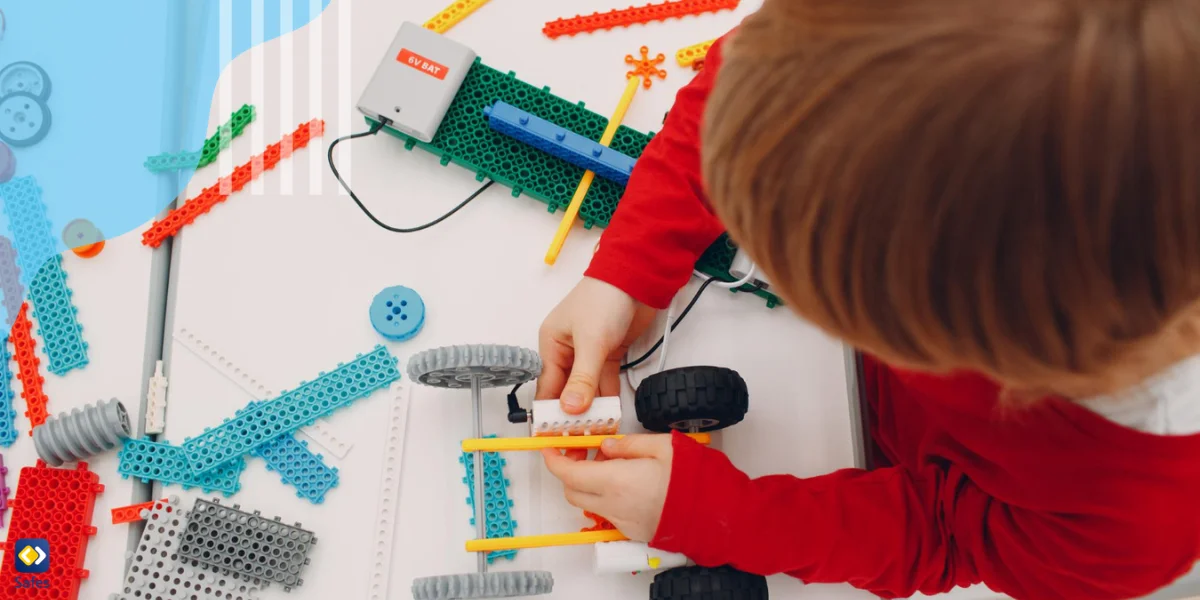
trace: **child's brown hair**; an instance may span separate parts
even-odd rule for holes
[[[1017,391],[1081,396],[1123,388],[1200,349],[1193,325],[1200,291],[1200,1],[1175,0],[766,0],[760,12],[748,18],[729,40],[705,120],[703,156],[706,182],[716,212],[799,314],[857,346],[900,364],[937,370],[966,369],[985,372]]]

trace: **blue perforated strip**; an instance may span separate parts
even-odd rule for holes
[[[12,373],[9,365],[11,358],[11,354],[9,350],[8,336],[4,335],[0,344],[0,446],[9,447],[14,443],[18,436],[15,426],[16,411],[13,407],[14,393],[11,385]]]
[[[636,159],[600,144],[590,139],[501,101],[497,101],[492,106],[482,109],[492,129],[577,166],[592,171],[597,175],[624,185],[628,182]]]
[[[513,537],[517,523],[511,517],[512,500],[508,499],[507,492],[510,482],[504,475],[505,459],[495,452],[486,452],[483,456],[485,508],[485,515],[487,538]],[[474,510],[474,452],[464,452],[458,461],[465,467],[466,476],[461,480],[468,486],[469,494],[466,500],[471,509],[470,525],[475,525]],[[516,550],[490,551],[487,556],[489,564],[500,558],[511,560],[516,556]],[[491,438],[496,435],[484,436]]]
[[[268,469],[279,473],[284,483],[291,485],[297,489],[297,496],[318,504],[323,502],[326,492],[337,486],[339,481],[338,470],[325,465],[321,455],[312,453],[305,442],[297,440],[294,435],[284,435],[253,450],[252,454],[262,457],[266,461]]]
[[[259,446],[310,424],[315,420],[389,385],[401,377],[396,360],[384,346],[378,346],[371,352],[357,357],[354,361],[341,365],[335,370],[280,396],[273,400],[259,403],[220,425],[206,430],[199,436],[185,440],[182,446],[189,466],[194,475],[200,475],[218,467],[227,461],[243,456]]]
[[[119,462],[118,471],[124,478],[135,477],[144,482],[154,480],[166,483],[181,484],[185,489],[200,488],[206,493],[218,491],[229,497],[240,489],[239,479],[246,462],[241,458],[232,461],[228,461],[219,468],[198,477],[192,475],[186,461],[182,448],[165,443],[141,439],[125,440],[124,446],[118,454]]]

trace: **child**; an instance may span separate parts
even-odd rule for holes
[[[890,598],[980,583],[1016,598],[1127,598],[1145,595],[1184,574],[1200,557],[1200,362],[1200,300],[1200,2],[1178,0],[765,0],[763,8],[710,50],[703,72],[681,92],[662,131],[647,148],[585,278],[547,318],[539,338],[546,369],[537,394],[581,413],[596,393],[614,394],[623,352],[687,280],[697,256],[725,229],[758,263],[791,310],[867,353],[863,383],[874,406],[873,438],[891,466],[868,472],[852,468],[805,480],[783,475],[749,479],[719,453],[679,436],[632,436],[603,449],[600,463],[546,452],[547,467],[563,481],[569,502],[607,517],[626,535],[709,566],[727,564],[755,574],[785,573],[809,582],[845,582]],[[804,398],[759,398],[759,402],[793,402]]]

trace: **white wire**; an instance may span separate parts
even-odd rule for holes
[[[674,309],[675,303],[673,297],[668,306],[666,316],[666,324],[664,328],[663,341],[660,351],[660,358],[658,363],[657,372],[661,372],[665,369],[670,337],[672,330],[672,323],[674,319]]]
[[[711,285],[727,289],[735,289],[751,282],[756,274],[757,270],[757,266],[752,264],[749,270],[742,278],[732,282],[714,281]],[[707,279],[710,277],[702,273],[697,270],[693,270],[693,275],[701,279]]]

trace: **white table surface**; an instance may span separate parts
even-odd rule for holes
[[[337,0],[314,23],[237,58],[223,76],[210,113],[213,128],[245,101],[258,105],[258,121],[190,185],[191,196],[308,118],[324,117],[328,134],[189,226],[174,240],[166,335],[186,328],[248,374],[275,391],[289,389],[384,341],[370,328],[366,308],[382,287],[406,284],[421,293],[429,310],[424,330],[410,342],[386,344],[402,365],[413,352],[439,345],[490,342],[536,347],[536,330],[545,313],[577,282],[600,232],[574,229],[557,266],[548,269],[541,260],[560,215],[548,215],[543,204],[496,186],[471,206],[434,229],[414,235],[396,235],[374,227],[338,188],[323,160],[332,137],[365,128],[353,104],[402,20],[421,22],[443,8],[443,0],[408,0],[402,3]],[[785,472],[807,477],[854,465],[856,454],[843,348],[783,309],[768,310],[760,299],[712,290],[672,338],[668,366],[711,364],[735,368],[749,381],[753,406],[745,422],[719,435],[717,444],[751,475]],[[448,33],[474,48],[485,62],[607,115],[623,89],[624,56],[644,44],[667,55],[668,80],[639,93],[624,123],[639,130],[657,130],[678,89],[692,74],[674,64],[674,50],[724,33],[758,3],[746,0],[739,10],[550,41],[539,32],[545,20],[612,7],[606,0],[520,2],[496,0]],[[232,501],[310,528],[319,536],[303,586],[289,593],[272,586],[260,598],[363,598],[380,478],[386,398],[379,392],[330,417],[331,430],[354,445],[344,460],[325,455],[342,479],[321,506],[299,498],[258,460],[252,460]],[[471,431],[469,395],[412,386],[389,599],[407,599],[413,577],[473,571],[475,559],[461,548],[473,534],[456,446]],[[115,395],[138,413],[145,375],[154,282],[152,252],[139,244],[141,229],[111,241],[100,256],[87,262],[68,254],[65,262],[93,360],[88,368],[46,382],[53,412]],[[399,141],[383,135],[339,148],[339,163],[364,201],[386,222],[415,225],[443,212],[479,185],[469,173],[421,151],[406,152]],[[167,342],[165,360],[170,383],[166,438],[176,443],[234,414],[251,396],[178,343]],[[518,535],[573,531],[587,524],[534,454],[513,454],[507,470]],[[643,598],[651,576],[592,575],[590,547],[521,551],[515,562],[498,561],[497,569],[548,569],[556,576],[554,598]],[[82,598],[99,598],[116,589],[123,570],[128,528],[108,525],[108,508],[133,502],[134,485],[116,476],[116,455],[110,453],[91,462],[106,487],[93,518],[101,532],[90,542]],[[870,597],[846,586],[803,586],[788,577],[773,577],[772,597]],[[485,427],[500,436],[522,435],[522,428],[504,421],[503,391],[487,393]],[[34,462],[33,446],[26,436],[5,454],[13,487],[19,467]],[[202,496],[171,485],[153,495]]]

